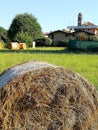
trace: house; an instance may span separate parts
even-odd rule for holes
[[[60,41],[64,41],[68,35],[68,33],[61,30],[57,30],[57,31],[50,32],[48,35],[49,38],[52,39],[53,42]]]
[[[98,26],[90,22],[87,22],[81,25],[85,27],[83,30],[89,32],[93,34],[98,35]]]
[[[74,39],[72,38],[79,40],[89,40],[87,39],[91,40],[93,37],[91,36],[96,36],[92,33],[87,31],[81,30],[77,30],[77,31],[69,33],[69,40],[70,38]]]
[[[60,41],[64,41],[62,42],[69,40],[69,39],[74,37],[75,38],[79,37],[80,36],[85,39],[89,36],[98,36],[98,26],[90,22],[88,22],[82,23],[83,17],[82,19],[82,15],[80,12],[78,15],[77,26],[68,26],[67,29],[68,29],[67,32],[66,32],[62,30],[57,30],[52,32],[52,30],[50,33],[46,33],[44,34],[46,38],[48,36],[51,40],[52,38],[53,43],[59,42]],[[84,35],[85,34],[87,35]]]
[[[94,34],[90,32],[83,30],[77,30],[68,34],[70,35],[68,36],[73,36],[74,37],[82,33],[83,34],[90,36],[93,36]]]
[[[81,30],[79,31],[85,31],[93,34],[94,35],[98,35],[98,26],[90,22],[87,22],[82,24],[82,15],[80,12],[78,15],[78,22],[77,26],[70,26],[66,27],[69,29],[69,32],[73,32]]]

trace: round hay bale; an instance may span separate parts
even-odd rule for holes
[[[8,49],[17,50],[19,49],[19,43],[15,42],[10,42],[12,43],[8,43],[7,47]]]
[[[19,49],[26,49],[26,43],[19,43]]]
[[[97,130],[98,128],[98,93],[92,85],[85,79],[78,74],[75,73],[69,69],[56,66],[47,63],[34,61],[30,61],[25,63],[17,65],[7,70],[0,75],[0,91],[1,95],[0,110],[0,129],[3,130],[38,130]]]

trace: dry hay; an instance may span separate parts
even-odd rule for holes
[[[9,69],[2,73],[0,77],[0,91],[1,95],[0,110],[0,129],[3,130],[98,130],[98,93],[90,83],[85,79],[79,75],[75,73],[69,69],[56,66],[41,62],[35,62],[31,61],[26,63],[20,64]]]
[[[26,49],[26,43],[19,43],[19,49]]]
[[[7,47],[9,48],[7,49],[13,49],[11,50],[17,49],[15,50],[19,49],[19,43],[15,42],[10,42],[12,43],[9,43]]]

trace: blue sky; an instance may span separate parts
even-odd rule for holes
[[[77,25],[77,16],[80,11],[83,15],[83,22],[85,22],[89,21],[94,23],[94,24],[98,25],[98,0],[1,0],[0,3],[0,26],[5,27],[3,28],[7,29],[9,28],[12,21],[17,14],[28,13],[29,13],[35,16],[40,24],[42,28],[43,32],[47,32],[56,30],[60,30],[65,29],[70,25]]]

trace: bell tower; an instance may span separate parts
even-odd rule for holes
[[[80,12],[78,15],[78,26],[81,26],[82,24],[82,14]]]

